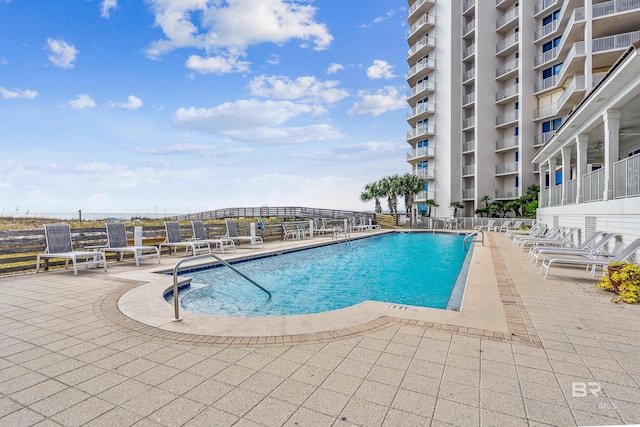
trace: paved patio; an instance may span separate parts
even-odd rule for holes
[[[470,290],[487,282],[496,288],[501,304],[495,316],[505,318],[506,332],[498,321],[472,327],[462,321],[482,312],[484,291],[464,303],[461,313],[442,312],[440,319],[429,310],[424,321],[412,312],[394,316],[392,311],[364,323],[331,331],[259,336],[221,336],[177,332],[129,318],[118,309],[118,300],[144,282],[134,277],[158,266],[147,261],[138,269],[133,262],[109,264],[109,273],[83,269],[76,278],[69,270],[0,278],[0,426],[199,426],[412,426],[443,425],[478,426],[604,425],[640,423],[640,307],[609,303],[612,295],[591,286],[597,280],[582,270],[553,268],[547,281],[501,233],[489,233],[485,249],[489,262],[474,258],[470,273]],[[163,256],[163,265],[171,266],[180,258]],[[267,243],[268,250],[282,245]]]

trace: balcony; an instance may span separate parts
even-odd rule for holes
[[[413,66],[410,69],[405,76],[410,85],[414,79],[416,80],[425,75],[429,72],[435,70],[435,61],[430,58],[426,58],[421,60]]]
[[[547,78],[541,80],[536,83],[534,87],[534,92],[536,93],[548,90],[557,86],[559,81],[559,77],[558,75],[554,75]]]
[[[509,150],[511,149],[518,148],[519,144],[519,136],[513,136],[511,137],[496,141],[495,146],[495,150],[496,152]]]
[[[552,104],[550,105],[544,106],[539,108],[534,111],[534,120],[539,120],[556,115],[557,115],[558,111],[558,105],[556,104]]]
[[[545,0],[538,2],[535,6],[534,11],[534,15],[537,15],[542,12],[548,9],[558,3],[559,0]]]
[[[587,174],[583,175],[583,201],[586,202],[600,201],[603,200],[603,195],[605,187],[604,183],[605,173],[604,167],[602,168]]]
[[[581,99],[582,101],[585,90],[585,75],[575,75],[570,84],[566,87],[563,93],[556,104],[558,113],[562,114],[565,109],[565,106],[572,106]],[[572,100],[574,102],[567,102]]]
[[[410,105],[414,103],[418,97],[423,97],[429,93],[435,92],[435,82],[432,80],[426,80],[428,81],[423,81],[412,87],[411,93],[408,97],[407,101]]]
[[[515,7],[499,18],[496,22],[496,31],[505,32],[510,30],[517,26],[518,22],[517,20],[519,12],[519,8]]]
[[[475,197],[475,189],[463,189],[462,192],[462,199],[465,200],[474,199]]]
[[[463,106],[469,105],[475,101],[475,92],[473,92],[463,96],[462,103]]]
[[[466,15],[472,13],[474,8],[475,8],[476,2],[475,0],[465,0],[462,7],[463,15]]]
[[[558,58],[560,51],[559,47],[555,47],[551,49],[534,58],[534,67],[538,67],[545,64]]]
[[[419,57],[423,57],[428,52],[435,48],[435,38],[430,36],[424,36],[416,42],[408,51],[408,60],[415,56]]]
[[[411,141],[413,139],[421,137],[435,134],[435,129],[434,125],[423,125],[415,128],[408,132],[407,133],[407,141]]]
[[[425,33],[429,30],[435,26],[435,16],[431,14],[425,14],[415,23],[411,26],[407,32],[407,39],[409,44],[413,44],[420,35]]]
[[[475,47],[476,47],[475,43],[467,47],[463,50],[462,59],[465,60],[466,60],[472,57],[475,53]]]
[[[475,141],[473,140],[469,141],[467,141],[462,143],[462,153],[467,153],[471,152],[475,150]]]
[[[518,59],[513,59],[496,68],[496,72],[495,74],[496,78],[502,80],[507,79],[511,77],[516,74],[519,67]]]
[[[475,171],[475,165],[468,165],[462,167],[462,176],[467,176],[474,175]]]
[[[518,171],[519,162],[507,162],[509,163],[499,164],[495,166],[495,174],[498,175],[504,175],[517,173]]]
[[[518,110],[515,110],[496,117],[496,127],[506,127],[515,122],[518,120],[519,116]]]
[[[417,104],[414,108],[407,112],[407,120],[415,120],[419,118],[428,114],[435,114],[435,103],[431,102],[427,103],[421,103]]]
[[[462,128],[463,130],[474,126],[475,124],[475,116],[470,116],[472,117],[465,118],[463,119],[462,124]]]
[[[539,134],[538,134],[534,136],[534,147],[538,147],[543,145],[554,135],[555,131],[551,131]]]
[[[417,148],[413,150],[409,153],[407,153],[407,161],[414,161],[435,156],[435,146],[429,146],[427,147],[423,147]]]
[[[640,196],[640,155],[635,155],[614,163],[613,168],[614,194],[614,198],[622,198]]]
[[[462,76],[463,83],[467,82],[474,78],[475,78],[475,68],[473,68],[463,73],[463,78]]]
[[[433,191],[419,191],[421,192],[417,193],[414,199],[415,202],[420,202],[425,201],[431,199],[435,199],[435,192]]]
[[[592,51],[594,54],[606,51],[615,50],[626,49],[632,43],[640,39],[640,31],[636,31],[628,33],[605,37],[592,40]]]
[[[626,12],[636,9],[640,9],[640,0],[617,0],[613,1],[610,1],[593,5],[592,10],[592,15],[594,19],[597,18],[617,13]]]
[[[519,33],[514,33],[506,38],[496,45],[496,55],[501,56],[506,56],[514,52],[517,48],[517,44],[519,40]]]
[[[433,169],[419,169],[415,171],[415,175],[422,178],[429,179],[435,179],[435,170]]]
[[[471,34],[471,32],[475,30],[475,26],[476,22],[474,18],[473,20],[470,21],[470,22],[463,26],[463,32],[462,30],[463,38]]]
[[[411,6],[408,12],[408,19],[414,18],[414,15],[420,13],[424,13],[431,7],[435,4],[435,0],[418,0]]]
[[[534,33],[534,41],[536,42],[541,39],[549,35],[554,33],[558,28],[558,20],[554,20],[549,23],[541,27],[537,30]]]
[[[495,195],[494,199],[498,200],[503,199],[514,199],[518,197],[518,188],[516,187],[509,187],[507,188],[500,188],[495,190]]]
[[[511,86],[497,92],[495,96],[495,102],[499,104],[503,104],[509,102],[513,97],[518,95],[519,91],[519,86],[520,85],[516,84]]]

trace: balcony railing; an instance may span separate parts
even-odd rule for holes
[[[519,38],[519,33],[515,33],[510,36],[506,38],[496,45],[496,53],[498,53],[518,42]]]
[[[616,0],[614,1],[610,1],[593,5],[592,10],[592,14],[593,18],[596,18],[608,15],[622,12],[626,12],[635,9],[640,9],[640,0]]]
[[[515,110],[496,117],[496,126],[500,126],[504,124],[518,120],[519,114],[518,115],[518,110]]]
[[[640,154],[639,154],[614,163],[613,168],[614,190],[614,198],[620,198],[631,197],[640,195]]]
[[[475,92],[473,92],[463,96],[463,98],[462,105],[466,105],[475,101]]]
[[[558,57],[560,51],[559,47],[555,47],[551,49],[534,58],[534,66],[538,66],[542,64],[546,63],[555,59]]]
[[[435,89],[435,82],[431,80],[427,80],[421,82],[413,87],[411,93],[410,97],[414,96],[424,91],[429,90],[434,91]]]
[[[433,134],[435,133],[435,129],[434,125],[422,125],[415,128],[408,132],[407,133],[407,139],[411,139],[417,137],[428,134]]]
[[[560,206],[563,204],[562,201],[562,185],[557,185],[550,188],[549,197],[549,206]]]
[[[425,36],[418,40],[413,46],[412,45],[408,51],[408,57],[410,57],[414,54],[420,50],[425,47],[435,47],[435,38],[430,36]]]
[[[435,147],[431,146],[427,146],[429,147],[423,147],[417,148],[413,150],[409,153],[407,153],[407,160],[408,160],[425,157],[433,157],[435,154]]]
[[[496,21],[496,29],[497,29],[503,26],[518,16],[519,10],[518,6],[514,8],[501,17]]]
[[[473,199],[475,196],[475,189],[463,189],[462,194],[462,198],[465,199]]]
[[[632,43],[640,39],[640,31],[635,31],[629,33],[595,39],[592,42],[592,49],[593,53],[596,53],[609,50],[621,49],[625,49]]]
[[[475,165],[468,165],[462,167],[462,175],[464,176],[469,175],[473,175],[475,172]]]
[[[435,68],[435,62],[433,59],[429,58],[425,58],[420,61],[415,65],[407,72],[406,79],[410,79],[410,78],[426,68]]]
[[[463,76],[462,81],[465,82],[475,77],[475,68],[473,68],[463,73]]]
[[[496,175],[512,173],[514,173],[518,172],[518,163],[520,162],[508,162],[510,163],[499,164],[495,166],[495,171]]]
[[[495,192],[495,199],[514,199],[518,197],[517,195],[518,193],[518,188],[514,187],[509,187],[511,188],[504,188],[496,189]]]
[[[535,6],[534,10],[534,14],[537,14],[546,9],[557,3],[560,0],[545,0],[538,2]]]
[[[406,34],[407,38],[409,38],[414,34],[422,27],[428,24],[434,27],[435,23],[435,16],[431,14],[425,14],[415,23],[410,27]]]
[[[558,75],[554,75],[540,81],[535,84],[535,92],[537,92],[549,89],[555,87],[558,83],[559,76]]]
[[[463,50],[463,52],[462,56],[463,60],[468,57],[474,53],[475,53],[475,47],[476,47],[475,43],[474,43]]]
[[[519,65],[518,60],[519,59],[515,59],[505,63],[497,68],[496,67],[496,71],[495,76],[498,77],[505,74],[509,72],[517,69]]]
[[[586,202],[599,201],[603,199],[605,173],[604,168],[602,168],[587,174],[583,175],[583,201]]]
[[[475,29],[475,23],[476,23],[475,19],[473,20],[470,21],[470,22],[463,26],[463,36],[464,36],[469,33],[473,30]]]
[[[417,10],[424,4],[427,3],[432,3],[433,5],[434,1],[432,0],[418,0],[413,4],[409,10],[408,15],[409,16],[413,14]]]
[[[463,119],[462,124],[462,128],[465,129],[475,125],[475,116],[471,116],[473,117],[470,117]]]
[[[467,11],[474,6],[475,6],[476,1],[474,0],[466,0],[463,3],[463,5],[462,9],[463,13]]]
[[[431,102],[427,102],[429,103],[422,103],[418,104],[413,108],[409,111],[407,113],[407,118],[410,118],[426,112],[429,113],[434,113],[435,111],[435,103]]]
[[[462,143],[462,152],[469,152],[475,150],[475,141],[473,140],[469,141],[467,141]]]
[[[534,119],[539,119],[550,116],[555,115],[558,111],[558,106],[557,104],[554,104],[545,106],[539,108],[534,111]]]
[[[433,169],[417,169],[415,173],[416,176],[428,179],[434,179],[435,177],[435,170]]]
[[[564,184],[565,186],[565,198],[564,203],[567,204],[575,204],[576,202],[577,190],[577,179],[573,179],[568,181]]]
[[[518,83],[497,92],[496,93],[495,97],[496,97],[495,101],[498,102],[502,100],[518,94],[519,87]]]
[[[420,191],[420,192],[416,194],[414,201],[425,201],[431,199],[435,199],[435,191]]]
[[[502,150],[510,148],[518,147],[519,141],[519,136],[513,136],[511,137],[496,141],[495,148],[496,151]]]
[[[538,40],[556,31],[558,27],[558,20],[554,20],[549,23],[541,27],[534,32],[534,40]]]
[[[562,95],[557,103],[558,110],[560,110],[567,100],[574,92],[579,91],[585,91],[585,75],[576,75],[571,82],[565,89]]]
[[[544,144],[554,135],[555,131],[551,131],[539,134],[538,134],[534,136],[534,146],[542,145]]]

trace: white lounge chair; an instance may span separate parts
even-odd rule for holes
[[[536,265],[541,255],[549,255],[592,256],[597,255],[597,252],[601,250],[608,241],[617,235],[613,233],[597,232],[577,247],[556,247],[534,246],[531,247],[529,253],[529,260]]]
[[[498,231],[503,232],[507,231],[512,225],[512,220],[508,220],[504,222],[503,222],[498,230]]]
[[[597,267],[605,268],[610,262],[621,261],[625,261],[633,255],[640,247],[640,237],[622,249],[618,243],[611,253],[598,253],[594,255],[588,256],[571,257],[567,256],[549,257],[543,260],[541,264],[540,273],[545,269],[545,280],[552,265],[560,264],[565,265],[575,265],[591,267],[593,276]]]
[[[107,267],[106,260],[103,253],[99,251],[74,251],[71,237],[70,226],[66,223],[57,223],[55,224],[44,224],[46,247],[45,252],[37,255],[36,268],[36,273],[39,272],[41,259],[45,259],[45,270],[47,270],[49,259],[61,258],[66,260],[64,269],[68,268],[69,261],[71,261],[73,267],[74,275],[78,275],[78,266],[91,266],[98,268],[101,263],[106,273]]]
[[[120,254],[119,261],[122,261],[124,253],[128,252],[133,254],[137,266],[140,265],[139,261],[143,259],[156,258],[159,265],[160,263],[160,253],[158,248],[154,246],[130,246],[127,244],[126,231],[124,224],[120,223],[106,223],[107,239],[107,246],[99,249],[106,256],[106,252],[114,252]]]
[[[214,248],[218,247],[223,254],[226,248],[231,249],[236,253],[235,244],[232,239],[223,236],[218,238],[208,238],[204,225],[203,221],[191,221],[193,232],[193,236],[192,240],[197,241],[203,242],[207,242],[209,246]]]
[[[474,230],[485,230],[489,231],[493,228],[495,232],[495,223],[498,221],[494,219],[491,219],[490,221],[489,219],[486,225],[476,225],[474,226]]]
[[[233,220],[226,219],[225,224],[227,229],[227,233],[226,237],[230,238],[235,241],[239,242],[246,241],[250,242],[252,248],[256,249],[255,248],[256,243],[260,243],[260,245],[264,248],[263,240],[261,236],[242,236],[238,234],[237,225]]]
[[[294,228],[290,228],[286,225],[282,223],[283,233],[283,240],[287,240],[289,238],[293,239],[291,240],[298,239],[298,231],[297,226],[294,230]]]
[[[187,254],[191,249],[191,253],[195,256],[198,252],[209,253],[211,252],[209,244],[205,241],[192,240],[188,241],[184,241],[182,240],[178,222],[172,221],[165,221],[166,240],[158,246],[161,253],[163,247],[168,247],[170,252],[172,247],[174,255],[177,251],[177,249],[183,247]]]
[[[566,246],[571,244],[571,237],[576,230],[577,232],[577,228],[571,227],[562,227],[556,235],[548,237],[538,237],[540,238],[533,237],[525,238],[519,240],[519,247],[520,251],[523,251],[525,247],[536,246],[553,246],[557,247],[562,246]]]

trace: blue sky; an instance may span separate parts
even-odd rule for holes
[[[301,206],[372,210],[373,204],[358,201],[364,185],[385,175],[407,172],[406,111],[407,2],[402,0],[0,0],[0,215],[64,212],[182,213],[237,206]]]

